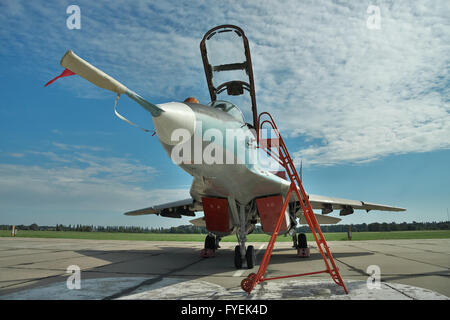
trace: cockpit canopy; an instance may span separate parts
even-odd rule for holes
[[[227,113],[233,117],[237,120],[245,124],[245,120],[243,115],[240,109],[230,102],[222,100],[215,100],[217,101],[213,101],[208,105],[210,106],[221,110]]]
[[[209,91],[212,101],[222,102],[219,95],[226,96],[225,100],[232,101],[243,108],[243,110],[249,111],[246,107],[250,102],[253,119],[253,126],[257,127],[258,116],[256,102],[254,80],[248,40],[241,28],[233,25],[220,25],[206,32],[200,44],[200,48],[202,56],[203,64]],[[222,110],[228,113],[240,121],[245,123],[241,112],[237,107],[226,108]]]

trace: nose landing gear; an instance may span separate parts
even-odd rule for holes
[[[253,246],[249,245],[251,246],[248,246],[245,252],[245,259],[246,265],[248,269],[252,269],[255,266],[256,262],[256,254]],[[241,249],[239,245],[235,247],[234,258],[235,267],[238,269],[241,269],[243,265],[244,259],[241,254]]]

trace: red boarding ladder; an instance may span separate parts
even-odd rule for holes
[[[249,294],[257,284],[265,281],[324,273],[329,273],[334,282],[338,285],[342,287],[347,295],[348,291],[340,275],[339,270],[335,263],[331,253],[317,221],[306,193],[284,142],[271,115],[266,112],[259,114],[258,121],[259,126],[258,135],[258,147],[265,150],[270,156],[276,160],[284,167],[291,182],[289,190],[283,204],[280,214],[261,263],[257,274],[253,273],[241,281],[241,288]],[[295,192],[302,208],[306,220],[317,244],[319,250],[325,263],[326,269],[321,271],[267,278],[264,277],[274,246],[279,231],[283,220],[284,214],[289,203],[292,192]],[[263,124],[269,124],[277,136],[275,139],[264,139],[261,137]],[[268,118],[261,123],[261,117],[267,114]],[[278,150],[278,155],[273,149]]]

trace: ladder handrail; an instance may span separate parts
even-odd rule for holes
[[[271,115],[267,112],[263,112],[258,117],[258,124],[257,147],[263,149],[283,166],[291,182],[289,189],[284,202],[274,230],[273,231],[257,274],[252,274],[242,281],[241,287],[250,294],[255,285],[261,282],[270,280],[300,276],[326,272],[329,273],[334,282],[338,285],[343,287],[345,292],[348,293],[347,289],[340,275],[339,270],[335,263],[331,253],[315,216],[307,195],[285,144]],[[268,278],[263,278],[270,259],[278,233],[280,229],[284,214],[293,191],[295,191],[298,200],[299,200],[303,213],[312,233],[325,264],[326,270],[322,271],[285,276]],[[276,133],[278,142],[278,156],[271,150],[272,146],[261,147],[261,141],[265,139],[261,137],[263,125],[268,123]],[[271,119],[260,122],[263,115],[266,115]]]

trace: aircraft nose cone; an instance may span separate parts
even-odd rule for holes
[[[180,141],[178,141],[180,134],[174,137],[175,141],[172,140],[172,135],[175,130],[180,129],[184,130],[189,133],[189,137],[193,135],[195,131],[195,114],[193,110],[184,103],[173,102],[169,103],[156,105],[164,111],[157,117],[152,117],[158,138],[167,145],[175,145]]]

